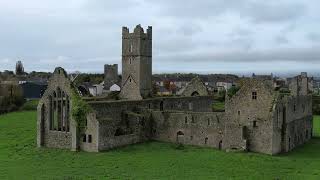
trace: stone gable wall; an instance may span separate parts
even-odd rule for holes
[[[200,79],[199,77],[192,79],[191,81],[186,87],[182,93],[183,96],[207,96],[208,94],[207,88],[206,87]]]

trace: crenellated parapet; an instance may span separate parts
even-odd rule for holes
[[[145,38],[151,40],[152,40],[152,26],[148,26],[148,28],[146,32],[147,33],[145,33],[143,28],[142,28],[140,24],[138,25],[134,28],[133,32],[130,32],[129,28],[125,27],[122,27],[122,38],[124,39],[137,38]]]

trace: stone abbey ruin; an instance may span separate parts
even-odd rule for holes
[[[119,100],[102,100],[98,101],[85,99],[81,100],[63,68],[56,68],[49,82],[48,88],[39,103],[38,108],[37,133],[37,147],[61,148],[75,151],[80,150],[92,152],[97,152],[132,144],[152,140],[210,147],[225,150],[239,150],[263,153],[271,155],[289,151],[311,139],[312,135],[312,97],[308,90],[308,78],[306,72],[294,77],[289,87],[290,91],[285,93],[275,90],[271,82],[257,79],[249,79],[245,81],[235,95],[230,97],[226,95],[225,112],[213,112],[212,106],[215,102],[212,96],[208,95],[206,88],[198,78],[192,80],[181,96],[169,97],[152,97],[152,27],[148,28],[146,33],[139,24],[131,34],[128,28],[122,28],[122,87]],[[76,108],[83,107],[75,104],[80,102],[84,102],[91,110],[87,113],[78,113],[78,116],[73,116],[74,112],[82,112]],[[105,68],[112,68],[117,74],[117,67],[109,66]]]

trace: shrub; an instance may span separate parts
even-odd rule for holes
[[[72,108],[71,113],[73,118],[76,122],[78,126],[80,129],[86,126],[87,115],[92,111],[91,107],[78,95],[74,89],[73,89],[71,98],[72,102]]]
[[[227,93],[228,96],[231,97],[237,93],[240,89],[239,87],[234,86],[230,88]]]
[[[24,103],[20,109],[20,110],[27,111],[33,111],[37,110],[37,108],[39,101],[37,100],[29,100],[31,101],[26,101],[28,102]]]

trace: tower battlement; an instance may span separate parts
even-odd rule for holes
[[[148,28],[146,32],[147,33],[145,33],[143,28],[142,28],[140,24],[138,25],[134,28],[133,32],[130,32],[129,28],[125,27],[122,27],[122,38],[125,39],[134,38],[134,37],[138,38],[143,37],[141,38],[146,38],[151,40],[152,38],[152,26],[148,26]]]

